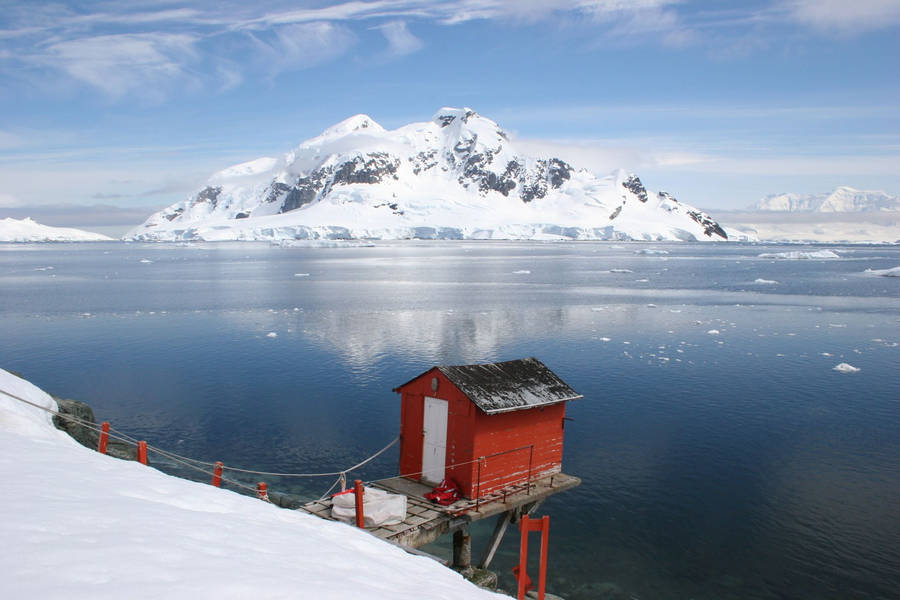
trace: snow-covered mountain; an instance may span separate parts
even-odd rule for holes
[[[72,242],[95,241],[113,241],[110,237],[100,234],[73,228],[53,227],[40,224],[27,217],[20,220],[10,218],[0,219],[0,242]]]
[[[637,176],[620,170],[602,179],[554,157],[530,157],[518,152],[506,133],[494,122],[467,108],[443,108],[428,122],[413,123],[388,132],[367,115],[356,115],[330,128],[280,158],[265,157],[231,167],[214,174],[200,192],[149,217],[146,222],[126,234],[125,239],[156,241],[188,240],[379,239],[628,239],[651,240],[726,240],[730,235],[706,213],[680,202],[667,192],[649,193]]]
[[[845,186],[841,186],[829,193],[815,194],[801,194],[789,193],[769,195],[757,202],[752,208],[756,210],[796,212],[814,212],[833,213],[856,212],[900,211],[900,197],[890,195],[882,191],[863,191]]]

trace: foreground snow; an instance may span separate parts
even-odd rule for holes
[[[204,190],[149,217],[145,223],[126,234],[126,239],[153,241],[204,240],[381,239],[531,239],[542,240],[591,239],[720,241],[726,239],[753,240],[752,235],[726,230],[706,214],[665,192],[649,193],[636,175],[619,170],[603,179],[554,157],[529,157],[518,151],[506,132],[494,122],[467,108],[442,108],[427,122],[412,123],[389,132],[365,114],[351,117],[278,158],[267,157],[236,165],[212,175]]]
[[[457,574],[426,558],[413,556],[352,527],[323,520],[210,486],[174,478],[148,467],[103,456],[81,446],[52,426],[49,414],[0,394],[0,476],[8,485],[0,501],[5,518],[0,521],[3,573],[0,583],[0,598],[156,599],[161,598],[306,598],[342,600],[346,598],[436,599],[473,599],[504,598],[473,586]],[[37,387],[0,369],[0,389],[54,409],[55,401]]]
[[[0,242],[70,242],[93,241],[110,241],[113,239],[104,235],[72,228],[54,227],[44,225],[36,222],[27,217],[20,220],[5,218],[0,221]]]

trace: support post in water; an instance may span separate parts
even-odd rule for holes
[[[148,465],[148,458],[147,441],[139,441],[137,447],[137,458],[139,462],[145,465]]]
[[[545,596],[547,562],[548,554],[549,522],[549,516],[544,516],[540,519],[532,519],[526,514],[520,519],[519,526],[521,531],[520,552],[519,564],[515,572],[518,582],[517,600],[524,600],[527,591],[531,583],[526,572],[527,565],[528,533],[532,531],[541,531],[541,543],[540,562],[537,600],[544,600]]]
[[[263,482],[258,482],[257,487],[257,494],[258,498],[265,501],[269,501],[267,490],[267,483]]]
[[[99,439],[98,447],[98,451],[102,454],[107,454],[107,449],[109,436],[110,426],[109,422],[104,421],[101,425],[101,431]]]
[[[358,479],[354,481],[355,508],[356,514],[356,526],[359,528],[364,528],[364,490],[362,481]]]
[[[223,466],[223,462],[217,461],[214,466],[214,470],[212,479],[211,484],[216,487],[221,487],[222,479]]]

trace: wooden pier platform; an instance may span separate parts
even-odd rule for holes
[[[378,482],[371,485],[389,492],[407,496],[407,515],[403,522],[393,525],[387,525],[367,529],[375,536],[408,548],[416,548],[435,541],[442,535],[464,530],[469,523],[505,513],[506,517],[502,521],[502,531],[517,512],[529,512],[549,496],[579,486],[581,478],[561,473],[556,473],[530,482],[514,485],[477,500],[464,499],[447,506],[437,505],[424,498],[424,494],[431,491],[432,487],[407,478],[397,477]],[[306,503],[299,509],[325,519],[334,520],[331,516],[331,499]]]

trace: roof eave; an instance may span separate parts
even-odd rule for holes
[[[482,411],[489,415],[511,412],[521,410],[525,410],[558,404],[562,402],[566,402],[583,398],[584,396],[579,394],[574,396],[539,404],[535,404],[501,408],[499,409],[486,410],[480,406],[479,407]]]

